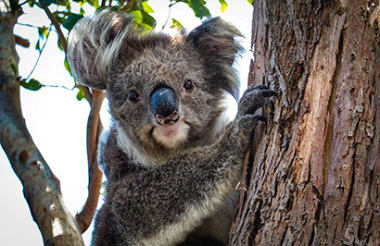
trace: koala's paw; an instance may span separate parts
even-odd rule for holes
[[[259,86],[252,87],[247,89],[244,93],[242,97],[239,102],[238,112],[238,116],[242,117],[243,116],[247,114],[254,114],[255,111],[263,106],[265,97],[268,97],[277,95],[277,93],[270,89],[266,86],[262,85],[257,85]]]
[[[271,90],[266,86],[260,85],[247,89],[243,95],[239,103],[239,110],[237,120],[237,124],[239,135],[240,143],[245,150],[249,145],[252,139],[253,130],[257,125],[260,120],[266,122],[266,118],[264,116],[255,114],[254,115],[255,111],[263,106],[265,98],[268,97],[278,95],[272,90]]]

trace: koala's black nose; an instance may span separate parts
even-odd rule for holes
[[[170,88],[165,87],[161,87],[159,88],[158,88],[152,93],[151,98],[151,102],[153,113],[156,119],[159,124],[171,124],[175,123],[178,119],[179,117],[178,110],[178,106],[175,92]]]

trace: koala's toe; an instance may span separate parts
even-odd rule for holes
[[[268,97],[275,96],[277,95],[277,93],[266,86],[262,85],[260,85],[247,89],[247,90],[244,94],[239,103],[239,112],[241,117],[241,115],[250,114],[254,114],[255,111],[260,108],[264,105],[264,99]]]
[[[277,93],[274,91],[270,89],[261,89],[259,92],[259,93],[262,97],[266,97],[277,96]]]
[[[269,87],[265,85],[258,85],[251,87],[252,90],[256,90],[269,89]]]

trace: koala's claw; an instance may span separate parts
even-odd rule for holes
[[[261,115],[254,115],[254,119],[258,121],[260,121],[267,122],[267,118]]]
[[[243,95],[239,103],[239,116],[242,116],[248,114],[252,114],[259,108],[263,106],[264,102],[264,98],[274,96],[278,95],[277,94],[276,92],[268,88],[267,86],[263,85],[259,85],[247,89]]]
[[[277,93],[274,91],[270,89],[262,89],[258,92],[264,97],[277,96]]]
[[[255,89],[269,89],[269,87],[265,85],[258,85],[251,87],[246,90]]]

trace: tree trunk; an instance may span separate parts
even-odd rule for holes
[[[11,2],[7,0],[0,0],[0,108],[0,142],[15,172],[22,183],[24,190],[24,195],[27,201],[32,215],[40,230],[44,240],[45,245],[62,245],[79,246],[83,245],[83,241],[79,232],[78,227],[74,218],[68,211],[64,204],[60,188],[59,181],[50,169],[43,157],[35,145],[27,129],[21,112],[19,92],[20,83],[18,80],[18,57],[15,48],[15,42],[13,32],[13,27],[17,20],[17,13],[11,10]]]
[[[248,191],[241,191],[241,201],[231,233],[230,245],[380,245],[380,50],[379,44],[380,6],[378,1],[274,1],[254,0],[253,38],[255,60],[252,75],[253,84],[265,84],[278,92],[278,98],[267,103],[268,124],[256,133],[256,140],[251,163],[247,166],[245,181]]]

